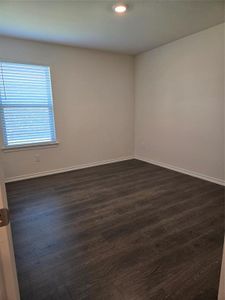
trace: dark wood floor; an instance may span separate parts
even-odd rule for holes
[[[7,184],[8,199],[10,205],[17,266],[22,300],[152,300],[156,299],[197,300],[217,300],[224,231],[224,191],[221,186],[184,175],[136,160],[95,167],[67,173]]]

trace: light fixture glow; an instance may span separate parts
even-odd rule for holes
[[[127,5],[123,4],[117,4],[113,6],[114,13],[115,12],[119,14],[122,14],[126,12],[127,10]]]

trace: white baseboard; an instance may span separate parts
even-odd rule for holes
[[[12,177],[7,178],[5,179],[5,183],[13,182],[35,178],[45,176],[62,173],[86,168],[91,167],[98,166],[111,163],[123,161],[131,159],[136,159],[150,163],[159,166],[175,171],[195,177],[208,181],[224,186],[225,186],[225,181],[223,180],[208,176],[181,168],[165,163],[164,163],[157,161],[148,159],[139,155],[134,155],[136,156],[132,156],[120,157],[116,159],[112,159],[94,162],[92,163],[82,164],[70,167],[63,168],[40,172]]]
[[[159,166],[181,173],[195,177],[199,178],[203,180],[209,181],[220,185],[225,186],[225,182],[224,180],[212,177],[199,173],[187,170],[176,166],[161,162],[153,160],[148,159],[139,155],[135,155],[134,158],[140,160]]]
[[[135,158],[132,156],[127,156],[125,157],[120,157],[116,159],[112,159],[99,161],[91,163],[77,165],[75,166],[57,169],[52,170],[48,171],[39,172],[35,173],[22,175],[13,177],[5,178],[5,183],[13,182],[18,181],[30,179],[40,177],[45,176],[62,173],[66,172],[71,171],[82,169],[90,167],[98,166],[111,163],[119,162]]]

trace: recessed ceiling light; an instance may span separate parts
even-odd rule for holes
[[[124,14],[127,10],[127,5],[120,3],[118,3],[114,5],[113,6],[112,8],[115,13],[120,14]]]

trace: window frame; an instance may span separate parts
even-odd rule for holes
[[[5,104],[5,105],[1,103],[1,98],[0,101],[0,123],[2,128],[0,128],[0,141],[2,145],[2,148],[1,146],[2,151],[7,152],[25,150],[40,148],[46,148],[55,147],[60,143],[57,139],[57,133],[55,117],[55,109],[53,92],[52,81],[52,69],[50,65],[28,62],[19,62],[14,60],[10,60],[4,59],[0,57],[0,66],[2,62],[3,63],[19,64],[26,65],[43,67],[47,67],[49,70],[49,78],[51,101],[51,106],[47,105],[45,106],[51,108],[52,112],[52,116],[51,117],[52,121],[51,126],[55,127],[54,128],[54,130],[50,133],[52,134],[53,132],[55,138],[51,141],[42,142],[28,143],[21,144],[15,145],[7,145],[7,139],[5,142],[5,138],[7,135],[5,126],[3,126],[5,123],[4,116],[3,107],[10,107],[10,105]],[[21,104],[21,108],[22,107],[44,107],[44,105],[32,104],[27,105],[25,104]],[[0,71],[0,76],[2,75],[3,77],[2,70],[0,70]],[[16,105],[14,106],[19,107],[20,105]]]

